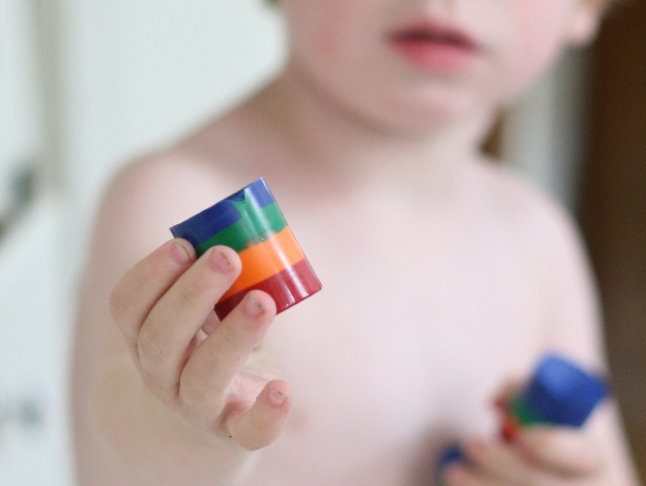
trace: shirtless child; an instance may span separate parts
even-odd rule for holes
[[[280,77],[242,105],[179,144],[129,166],[109,186],[97,221],[82,295],[74,361],[75,436],[81,485],[431,485],[438,450],[450,439],[462,439],[472,465],[451,467],[445,478],[449,485],[637,485],[613,403],[600,408],[581,432],[541,426],[526,430],[512,443],[501,442],[491,401],[509,379],[523,379],[544,351],[554,350],[588,367],[604,367],[598,301],[580,239],[568,216],[550,200],[480,154],[478,148],[498,108],[527,86],[569,45],[583,44],[593,37],[604,6],[591,0],[279,0],[288,22],[291,43],[290,62]],[[275,306],[269,295],[255,290],[220,324],[212,308],[240,272],[240,260],[232,249],[217,246],[198,260],[185,240],[169,240],[168,229],[261,176],[266,178],[325,290],[274,320]]]

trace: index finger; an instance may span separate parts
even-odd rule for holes
[[[167,242],[140,261],[123,276],[112,292],[110,299],[110,311],[123,335],[134,358],[138,359],[137,343],[141,328],[147,316],[157,302],[196,259],[196,254],[194,249],[188,241],[177,238]]]

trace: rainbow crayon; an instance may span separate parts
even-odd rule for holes
[[[520,427],[545,424],[578,428],[582,426],[592,412],[609,394],[607,383],[598,376],[588,373],[564,358],[554,355],[548,355],[540,362],[531,379],[520,391],[508,401],[502,431],[503,437],[512,441]]]
[[[264,179],[260,178],[246,187],[189,219],[171,228],[173,236],[186,239],[193,245],[199,258],[209,248],[216,245],[229,246],[238,253],[242,262],[242,271],[238,278],[215,306],[216,315],[222,320],[240,302],[249,291],[256,289],[263,290],[274,298],[278,314],[321,290],[322,286],[294,237]]]
[[[502,436],[507,440],[513,440],[521,427],[545,424],[577,428],[582,426],[593,411],[609,394],[608,386],[602,378],[588,373],[569,361],[557,355],[547,355],[540,362],[530,380],[513,396],[504,405],[505,412],[501,429]],[[440,454],[437,466],[438,484],[442,484],[441,475],[452,463],[465,461],[465,456],[459,445],[453,444]]]

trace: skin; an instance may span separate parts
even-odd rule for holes
[[[116,177],[104,195],[81,292],[73,371],[74,422],[80,484],[417,485],[432,482],[435,457],[446,440],[463,439],[472,465],[447,470],[449,485],[636,485],[614,403],[602,406],[581,432],[534,428],[510,445],[497,440],[497,417],[491,399],[508,378],[524,379],[544,350],[557,350],[588,367],[604,368],[597,296],[579,236],[566,214],[540,193],[481,156],[477,149],[497,109],[541,73],[567,44],[585,42],[594,35],[599,9],[579,0],[480,0],[417,2],[386,0],[283,0],[293,46],[290,62],[281,76],[241,106],[169,149],[138,161]],[[240,272],[240,260],[232,250],[217,246],[198,260],[187,242],[168,239],[168,229],[260,176],[264,175],[325,289],[320,294],[274,319],[275,307],[269,295],[255,291],[220,324],[211,309]],[[479,54],[467,69],[451,73],[419,72],[394,53],[385,35],[417,14],[464,29],[478,42]]]

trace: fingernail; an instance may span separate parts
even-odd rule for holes
[[[268,396],[269,400],[271,404],[278,407],[278,406],[282,406],[285,402],[287,398],[283,393],[273,388],[270,388]]]
[[[170,249],[169,253],[172,260],[176,263],[182,266],[187,265],[192,259],[192,252],[182,243],[178,241],[174,241]]]
[[[212,252],[210,259],[211,268],[217,272],[224,273],[228,273],[232,269],[232,265],[225,253],[217,249]]]
[[[251,294],[249,294],[246,299],[243,309],[246,316],[252,318],[257,317],[262,314],[265,310],[261,303]]]

